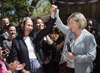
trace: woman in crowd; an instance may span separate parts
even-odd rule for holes
[[[55,42],[56,45],[56,49],[57,50],[53,51],[53,61],[55,72],[55,73],[59,73],[59,63],[61,56],[62,51],[64,42],[64,37],[62,33],[57,27],[56,22],[53,26],[53,29],[51,33]],[[64,71],[63,69],[62,73]]]
[[[9,38],[8,39],[3,41],[3,50],[9,49],[8,50],[9,54],[10,53],[12,44],[13,37],[14,39],[16,35],[16,29],[15,25],[11,24],[9,24],[7,28],[7,31],[9,35]],[[9,55],[6,59],[7,63],[10,63],[11,57]]]
[[[52,9],[55,9],[52,11],[56,11],[55,18],[56,16],[56,23],[58,27],[63,33],[67,35],[66,38],[63,49],[63,52],[66,51],[68,52],[66,52],[67,56],[66,55],[67,59],[67,66],[66,73],[70,72],[71,73],[90,73],[92,71],[93,67],[93,62],[96,57],[96,45],[97,47],[94,36],[85,29],[84,30],[85,26],[86,28],[87,22],[83,14],[79,12],[76,12],[70,15],[67,20],[68,26],[65,26],[62,22],[59,17],[59,9],[58,11],[57,6],[53,5],[52,4]],[[63,53],[62,54],[61,60],[62,58],[63,60],[64,55],[63,57]]]
[[[26,63],[25,68],[20,72],[24,72],[29,71],[31,73],[44,73],[42,66],[44,62],[46,59],[46,58],[43,52],[42,51],[42,50],[39,44],[39,41],[51,31],[54,23],[55,21],[54,14],[56,14],[52,12],[52,9],[51,12],[51,16],[49,20],[48,24],[46,28],[37,33],[34,33],[33,30],[34,29],[33,26],[33,22],[30,17],[27,17],[23,18],[22,22],[21,23],[19,28],[18,35],[17,37],[13,39],[12,43],[12,47],[11,51],[12,61],[18,60],[20,63]]]
[[[99,58],[100,46],[100,34],[98,24],[96,20],[94,19],[89,19],[88,17],[87,21],[87,25],[86,29],[92,34],[94,35],[97,45],[96,50],[97,51],[96,58],[93,63],[93,68],[92,73],[99,73],[99,67],[100,69],[99,65],[100,66],[99,60],[100,56]]]
[[[56,22],[53,26],[53,28],[51,32],[51,36],[53,37],[55,44],[57,44],[57,40],[59,37],[60,32],[59,31],[57,27]]]
[[[44,55],[46,55],[46,59],[43,65],[44,73],[54,73],[54,67],[52,61],[52,52],[55,50],[56,46],[52,37],[50,33],[49,34],[43,37],[41,41],[40,39],[40,45],[43,51]],[[44,29],[44,25],[45,26],[41,18],[39,17],[37,17],[36,20],[36,31],[39,32]]]

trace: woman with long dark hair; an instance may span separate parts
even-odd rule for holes
[[[35,73],[33,72],[38,73],[42,73],[44,72],[42,66],[44,62],[46,59],[46,58],[43,52],[42,51],[42,50],[39,44],[39,41],[51,31],[54,23],[55,21],[54,15],[56,15],[52,12],[51,11],[51,16],[49,20],[48,24],[46,28],[37,33],[34,33],[33,28],[34,30],[33,24],[34,22],[32,21],[30,17],[27,17],[23,18],[22,23],[21,21],[18,33],[18,37],[14,38],[12,42],[12,50],[11,48],[12,61],[15,61],[16,60],[20,62],[21,63],[26,63],[24,70],[20,71],[22,72],[29,71],[31,73]]]

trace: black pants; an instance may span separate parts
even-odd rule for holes
[[[66,73],[75,73],[75,69],[73,68],[71,68],[67,67],[66,69]]]
[[[43,65],[44,73],[55,73],[53,64],[51,63],[47,63],[49,64]]]

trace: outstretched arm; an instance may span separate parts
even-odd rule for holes
[[[57,27],[66,35],[68,35],[70,32],[71,34],[71,32],[68,26],[64,25],[59,16],[59,9],[56,7],[58,6],[52,5],[53,13],[55,10],[56,14],[55,12],[56,23]]]
[[[38,33],[37,32],[37,36],[38,40],[40,40],[49,33],[50,33],[53,27],[54,21],[55,23],[55,17],[54,19],[55,13],[56,12],[51,12],[51,16],[49,20],[46,28],[42,30]],[[52,10],[51,9],[51,11],[52,11]]]

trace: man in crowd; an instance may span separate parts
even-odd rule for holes
[[[1,16],[1,22],[2,28],[0,30],[0,42],[3,43],[1,42],[9,37],[9,36],[7,32],[7,27],[9,24],[9,19],[7,17],[3,16],[2,18]],[[2,44],[1,43],[1,45],[2,45]]]

